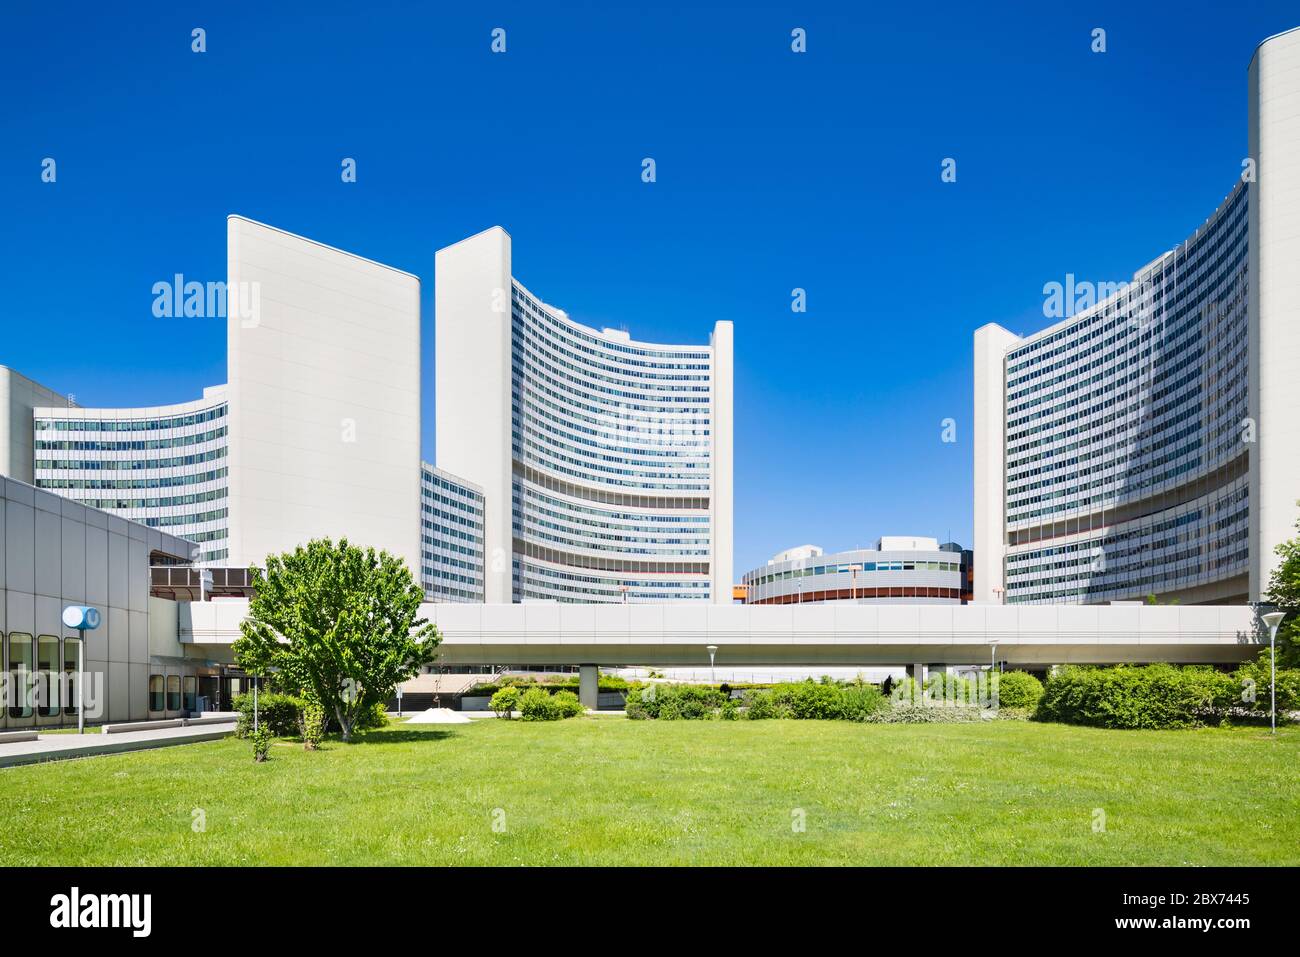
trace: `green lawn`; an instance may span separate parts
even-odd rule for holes
[[[1258,729],[1130,733],[1008,721],[961,725],[860,725],[836,722],[650,722],[587,718],[547,724],[486,720],[471,725],[391,727],[350,746],[332,741],[314,755],[289,742],[277,743],[267,764],[254,765],[249,743],[233,739],[0,771],[0,864],[198,864],[1153,864],[1300,864],[1300,730],[1286,729],[1274,740]],[[192,830],[194,809],[204,810],[206,831]],[[1105,811],[1105,832],[1094,831],[1094,808]],[[802,814],[806,830],[791,827]]]

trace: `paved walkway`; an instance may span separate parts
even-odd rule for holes
[[[39,735],[38,740],[0,744],[0,767],[149,749],[219,739],[233,734],[235,726],[233,717],[230,722],[182,727],[103,734],[96,730],[80,735],[73,733]]]

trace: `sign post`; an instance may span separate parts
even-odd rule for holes
[[[78,734],[84,734],[84,652],[86,631],[98,628],[102,617],[98,609],[87,606],[66,606],[62,613],[62,620],[65,626],[79,631],[78,646],[76,701],[78,720]]]

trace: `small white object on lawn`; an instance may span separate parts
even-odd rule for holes
[[[446,708],[431,708],[413,715],[405,723],[412,724],[465,724],[470,723],[470,719],[464,715]]]

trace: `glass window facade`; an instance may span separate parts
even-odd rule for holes
[[[713,355],[708,347],[647,344],[577,325],[514,283],[512,300],[512,586],[514,600],[666,602],[710,598],[712,443]]]
[[[220,562],[228,557],[227,403],[219,386],[207,400],[151,409],[40,408],[33,411],[35,486],[194,542],[200,549],[199,561]]]
[[[1240,182],[1212,217],[1186,241],[1139,273],[1133,282],[1077,316],[1013,347],[1005,358],[1006,602],[1095,602],[1141,598],[1152,592],[1194,594],[1197,587],[1216,586],[1219,600],[1244,599],[1248,557],[1248,314],[1248,186]]]
[[[420,579],[429,601],[480,602],[484,599],[483,566],[484,557],[483,522],[484,501],[481,491],[473,485],[426,464],[421,467],[421,560]]]

